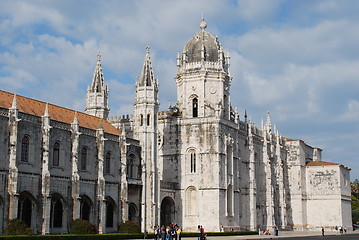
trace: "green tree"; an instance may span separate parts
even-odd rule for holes
[[[27,225],[19,219],[14,219],[10,221],[8,226],[7,227],[4,232],[4,235],[30,235],[34,234],[33,230],[31,228],[27,227]]]

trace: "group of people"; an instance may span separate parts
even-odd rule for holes
[[[275,225],[273,226],[274,232],[274,236],[278,236],[279,231],[279,227],[278,229],[277,225]],[[263,229],[263,234],[266,235],[270,235],[269,229],[265,229],[264,231]]]
[[[198,233],[198,240],[205,240],[207,239],[207,235],[204,233],[204,229],[202,225],[198,225],[198,231],[197,229]]]
[[[180,240],[181,238],[181,234],[182,230],[181,229],[177,224],[173,223],[170,224],[170,225],[166,227],[163,224],[161,227],[158,225],[154,226],[154,232],[155,240]],[[198,225],[198,240],[207,240],[207,235],[204,233],[204,229],[202,225]]]
[[[171,223],[170,225],[166,227],[163,224],[160,228],[157,224],[154,228],[155,239],[158,240],[180,240],[181,238],[181,234],[182,230],[181,229],[177,224]]]
[[[336,226],[335,229],[335,230],[341,234],[348,232],[347,231],[347,230],[346,226],[338,226],[340,227]]]

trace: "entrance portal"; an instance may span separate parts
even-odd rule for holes
[[[163,225],[167,226],[175,220],[175,206],[174,202],[172,198],[167,196],[167,197],[164,198],[161,203],[161,225]]]

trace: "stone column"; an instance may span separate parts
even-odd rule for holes
[[[285,192],[284,184],[283,183],[284,179],[283,170],[284,166],[283,161],[281,154],[281,152],[280,137],[277,132],[276,137],[276,148],[277,168],[277,179],[279,190],[279,200],[280,214],[281,224],[281,228],[285,229],[287,225],[286,218],[286,213]]]
[[[98,168],[97,189],[97,196],[98,208],[99,212],[98,214],[99,218],[98,229],[99,233],[105,233],[106,231],[105,222],[106,218],[105,213],[106,213],[105,209],[106,205],[105,202],[105,181],[103,172],[104,154],[104,144],[106,139],[104,137],[104,131],[102,125],[100,125],[100,127],[97,131],[97,141],[98,157],[97,155],[98,161]]]
[[[71,125],[72,135],[71,134],[72,148],[72,165],[71,169],[72,173],[71,177],[72,193],[71,191],[73,204],[72,215],[73,220],[81,218],[80,217],[80,195],[79,197],[80,189],[80,178],[78,172],[78,161],[79,135],[80,137],[79,125],[77,115],[77,113],[75,113],[74,121]]]
[[[42,191],[41,189],[43,201],[42,208],[42,220],[43,218],[42,227],[42,234],[50,234],[50,212],[51,204],[50,187],[50,183],[49,160],[49,155],[50,133],[50,128],[51,130],[49,112],[48,108],[48,104],[46,102],[45,112],[42,118],[42,146],[43,150],[42,159]]]
[[[248,128],[248,140],[250,157],[249,160],[249,205],[250,223],[249,221],[250,230],[256,230],[257,226],[257,222],[256,201],[256,187],[255,164],[254,147],[253,142],[252,125],[251,121],[249,121]]]
[[[122,134],[119,138],[119,144],[121,151],[121,161],[120,168],[121,166],[120,173],[120,179],[121,177],[120,186],[120,193],[121,213],[120,211],[121,222],[125,222],[128,218],[127,213],[128,206],[127,202],[128,196],[128,191],[126,174],[127,166],[127,148],[125,128],[123,126]]]
[[[272,179],[271,158],[270,160],[271,152],[271,148],[268,149],[268,145],[272,144],[271,143],[271,136],[269,131],[265,130],[263,132],[264,143],[263,141],[263,160],[265,171],[265,180],[264,178],[265,184],[266,208],[267,216],[266,227],[268,228],[273,226],[274,225],[273,220],[274,213],[273,204],[273,198]],[[268,143],[268,139],[269,137],[269,141]]]
[[[18,169],[16,165],[17,146],[18,128],[18,123],[21,119],[18,119],[18,111],[17,106],[16,95],[14,95],[12,106],[9,110],[9,143],[10,147],[9,152],[9,164],[8,168],[9,168],[8,182],[9,204],[9,219],[11,220],[17,218],[18,210],[18,194],[17,190],[18,174]]]

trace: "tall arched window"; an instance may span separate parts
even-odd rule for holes
[[[143,115],[141,113],[140,118],[140,126],[143,126]]]
[[[130,178],[134,178],[134,165],[136,158],[137,157],[133,154],[131,154],[128,156],[127,165],[127,177]]]
[[[111,153],[109,150],[106,154],[105,161],[105,173],[109,174],[110,173],[111,161]]]
[[[51,214],[50,212],[51,219],[51,223],[52,227],[56,228],[60,228],[62,227],[63,215],[63,207],[62,203],[60,199],[58,199],[56,200],[51,202]]]
[[[24,162],[28,162],[29,154],[29,136],[27,135],[25,135],[22,140],[21,151],[21,161]]]
[[[147,126],[150,126],[150,114],[147,114]]]
[[[111,228],[114,226],[114,202],[111,198],[107,198],[106,205],[106,227]]]
[[[187,188],[186,193],[186,205],[187,215],[196,215],[197,213],[197,192],[195,187],[193,186],[191,186]]]
[[[81,170],[86,170],[87,162],[87,148],[85,147],[83,147],[81,153]]]
[[[190,172],[192,173],[196,173],[196,154],[194,150],[192,150],[189,152],[190,158]]]
[[[227,146],[227,174],[231,176],[232,174],[233,176],[233,150],[232,146],[228,145]]]
[[[54,144],[53,151],[53,166],[59,166],[60,154],[60,144],[58,141]]]
[[[81,196],[80,211],[80,219],[81,219],[85,220],[90,221],[91,213],[92,203],[88,196],[87,195],[83,195]]]
[[[192,101],[192,107],[193,109],[192,108],[193,117],[198,117],[198,99],[196,98],[195,97]]]
[[[227,190],[227,216],[233,216],[233,190],[232,185],[228,185]]]

